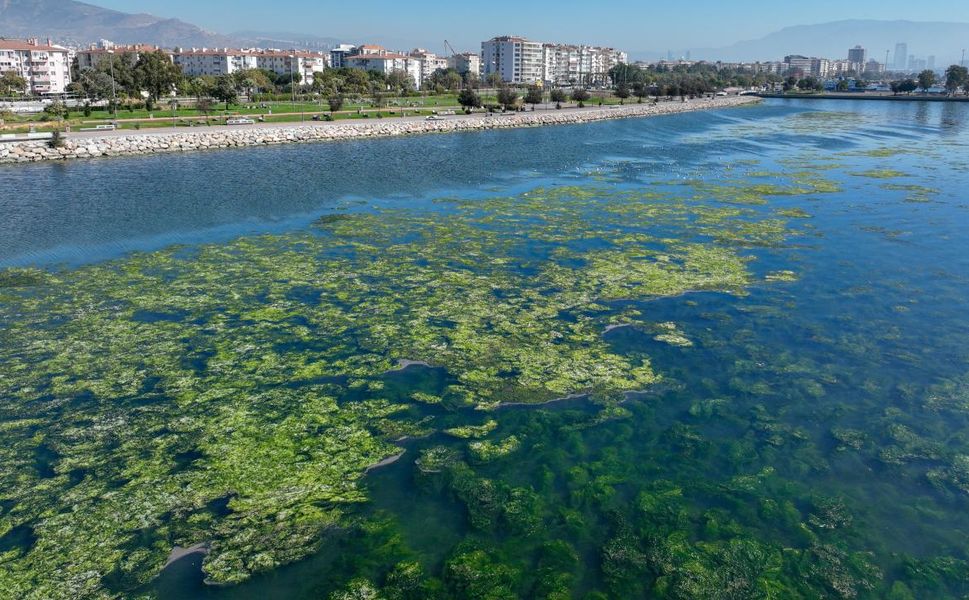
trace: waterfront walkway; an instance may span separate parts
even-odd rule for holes
[[[133,133],[129,130],[79,132],[67,134],[61,147],[52,148],[45,142],[29,141],[0,144],[0,163],[15,163],[190,151],[218,148],[241,147],[438,133],[584,123],[612,119],[655,116],[702,110],[726,108],[759,102],[758,97],[742,96],[695,99],[684,102],[680,100],[618,106],[518,112],[491,115],[481,114],[447,116],[436,120],[419,117],[296,123],[259,123],[250,125],[177,127]]]

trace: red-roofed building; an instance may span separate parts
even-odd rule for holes
[[[36,95],[63,94],[70,83],[70,62],[68,48],[52,45],[49,39],[45,45],[34,39],[28,40],[0,39],[0,73],[13,71],[28,81],[24,92]]]
[[[253,49],[204,48],[200,49],[177,49],[174,53],[174,60],[186,76],[195,77],[204,75],[219,76],[251,69],[265,69],[280,75],[299,73],[301,83],[308,85],[312,84],[316,74],[326,69],[328,65],[328,56],[323,54],[293,50],[263,50]]]
[[[114,55],[127,56],[133,65],[142,54],[158,51],[162,49],[157,46],[142,44],[124,46],[120,45],[108,47],[92,47],[77,51],[78,70],[82,70],[96,68],[109,57]]]

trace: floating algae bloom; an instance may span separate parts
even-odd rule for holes
[[[575,186],[476,201],[440,200],[432,213],[401,210],[350,212],[321,217],[309,231],[239,238],[229,243],[146,253],[56,274],[30,270],[0,271],[3,301],[0,307],[0,461],[0,537],[6,542],[0,555],[0,586],[11,598],[108,597],[140,588],[161,570],[172,547],[208,543],[203,569],[210,583],[233,583],[313,552],[328,529],[344,525],[354,506],[368,500],[360,481],[368,467],[400,453],[393,440],[433,433],[435,423],[419,416],[418,409],[492,409],[504,403],[538,403],[583,393],[606,405],[660,380],[647,355],[613,353],[601,332],[617,319],[635,324],[638,316],[621,304],[699,291],[742,294],[755,278],[742,248],[779,244],[792,233],[783,220],[746,209],[690,202],[651,191]],[[471,458],[479,464],[500,459],[521,447],[520,438],[487,439],[502,420],[497,414],[482,425],[454,423],[445,433],[467,441]],[[387,389],[386,376],[401,360],[426,363],[447,371],[446,387],[398,395]],[[457,458],[443,447],[420,455],[419,467],[431,474],[449,468]],[[625,418],[629,412],[615,406],[603,410],[594,423]],[[683,347],[692,343],[673,328],[663,341]],[[756,188],[741,195],[778,192]]]

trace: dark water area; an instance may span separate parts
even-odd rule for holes
[[[652,257],[681,242],[714,244],[749,259],[747,284],[628,298],[605,294],[592,310],[563,304],[554,321],[581,326],[593,313],[616,316],[598,330],[610,356],[646,357],[660,381],[617,402],[593,396],[488,410],[449,400],[451,391],[470,380],[439,366],[414,365],[381,374],[377,385],[355,385],[355,362],[341,375],[277,382],[294,390],[321,383],[334,386],[341,411],[375,398],[405,407],[370,428],[387,434],[405,454],[360,479],[361,497],[333,525],[306,542],[313,550],[230,586],[205,585],[201,554],[188,555],[142,586],[113,573],[108,589],[169,598],[962,598],[969,590],[969,105],[770,100],[757,107],[577,126],[0,168],[0,267],[39,267],[60,275],[181,244],[173,264],[192,264],[195,246],[299,235],[321,216],[350,213],[414,215],[443,227],[467,210],[480,236],[500,235],[524,280],[546,276],[549,261],[576,269],[595,264],[597,253],[627,242]],[[292,308],[287,328],[325,329],[309,310],[329,302],[347,312],[375,310],[336,295],[299,271],[283,294],[268,286],[249,304]],[[148,327],[240,328],[261,320],[219,296],[217,308],[152,306],[131,312],[130,321]],[[0,551],[28,556],[44,534],[36,519],[14,519],[14,504],[43,503],[37,496],[0,497]],[[326,355],[330,364],[372,341],[350,324],[344,332],[276,341],[275,352],[330,352],[336,340],[348,340],[343,354]],[[543,210],[517,212],[515,200],[565,186],[587,189],[568,221],[554,221],[555,199]],[[81,466],[97,472],[102,465],[71,465],[63,441],[33,445],[25,464],[44,480]],[[636,217],[635,224],[602,218],[629,195],[690,206],[683,214]],[[281,246],[278,261],[292,261],[305,248],[336,260],[359,254],[316,232]],[[378,249],[420,240],[423,230],[395,224],[392,242],[382,229],[362,236]],[[166,468],[188,472],[212,454],[203,444],[174,452]],[[220,346],[188,351],[187,370],[214,371],[224,349]],[[199,523],[242,518],[242,506],[227,496],[220,510],[199,511]],[[168,514],[147,526],[165,547],[180,537]],[[460,330],[461,310],[428,320],[434,330]],[[519,297],[492,277],[495,302]],[[551,284],[522,302],[538,302],[563,290]],[[0,319],[13,332],[29,307]],[[12,403],[45,400],[7,388]],[[746,211],[735,219],[712,218],[707,210]],[[256,328],[249,345],[269,347],[264,330]],[[417,271],[438,261],[431,251],[413,263]],[[78,303],[93,303],[96,293],[71,291]],[[156,267],[180,286],[182,271]],[[502,380],[522,376],[512,370],[491,375]],[[447,432],[481,426],[481,435]],[[206,294],[204,283],[194,283],[190,293]],[[470,295],[468,313],[480,310]]]

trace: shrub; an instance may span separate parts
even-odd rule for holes
[[[65,145],[65,141],[62,134],[58,129],[52,132],[52,136],[48,142],[48,146],[51,148],[60,148]]]

